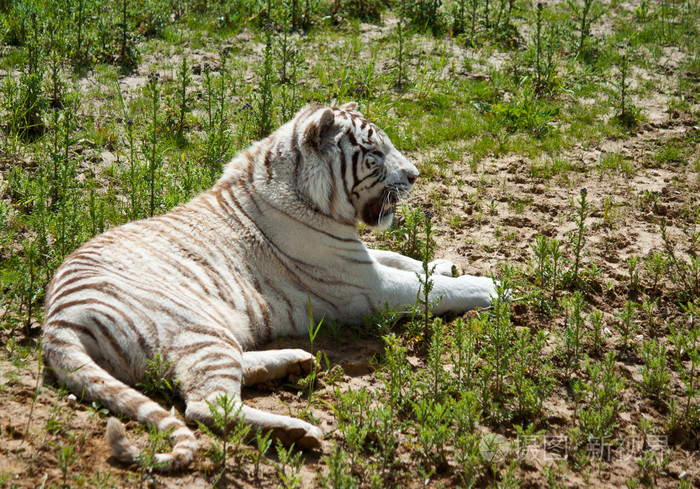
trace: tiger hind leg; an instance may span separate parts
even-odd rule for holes
[[[245,425],[251,426],[252,430],[271,431],[271,436],[286,445],[295,444],[298,448],[310,449],[319,447],[324,436],[319,428],[296,418],[271,413],[248,406],[243,403],[240,396],[241,385],[233,375],[222,373],[218,380],[214,375],[207,384],[216,385],[216,389],[203,395],[200,388],[196,392],[189,392],[186,396],[186,408],[185,417],[188,422],[199,422],[208,426],[216,425],[211,409],[223,410],[217,403],[224,394],[233,402],[231,411],[238,419],[242,418]],[[244,352],[241,356],[241,367],[245,384],[250,385],[284,377],[290,374],[300,374],[310,371],[314,364],[314,356],[304,350],[288,349],[253,352]],[[184,392],[188,389],[181,384]]]
[[[149,398],[119,380],[95,362],[87,352],[78,335],[70,331],[49,330],[43,336],[43,355],[46,363],[60,381],[64,383],[83,400],[98,401],[111,411],[156,427],[159,431],[167,433],[173,448],[170,453],[157,453],[153,459],[156,471],[165,472],[181,470],[191,463],[198,448],[197,440],[191,430],[180,420]],[[114,457],[121,462],[130,463],[139,462],[142,452],[128,441],[124,425],[117,418],[110,418],[107,425],[106,438]]]
[[[273,439],[278,439],[285,445],[289,446],[293,444],[298,448],[307,449],[312,449],[320,446],[323,438],[323,433],[319,428],[299,419],[271,413],[245,405],[240,399],[236,399],[232,410],[237,419],[243,418],[245,425],[250,426],[253,432],[260,431],[265,432],[270,431]],[[200,422],[208,426],[215,426],[215,420],[211,413],[210,405],[222,410],[217,404],[217,399],[225,393],[217,393],[213,400],[187,402],[186,419],[190,422]]]

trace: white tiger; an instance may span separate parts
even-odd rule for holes
[[[357,237],[355,227],[359,221],[378,229],[386,229],[393,219],[392,205],[409,192],[419,173],[395,148],[386,134],[357,112],[355,102],[336,107],[307,106],[291,121],[232,160],[213,188],[166,214],[114,228],[94,238],[69,256],[56,272],[47,294],[42,349],[46,364],[82,399],[99,401],[111,411],[170,432],[172,452],[157,455],[156,462],[174,471],[190,464],[199,445],[192,432],[181,420],[132,387],[144,379],[148,359],[160,354],[186,403],[185,421],[214,424],[208,404],[224,393],[235,399],[246,424],[269,431],[285,443],[310,449],[319,445],[323,436],[319,428],[298,419],[272,414],[241,404],[240,387],[312,368],[313,356],[302,350],[247,351],[253,346],[282,335],[301,335],[308,331],[308,298],[315,315],[340,323],[356,323],[385,304],[395,307],[413,303],[420,288],[421,262],[390,252],[367,249]],[[451,277],[451,263],[438,259],[432,298],[443,297],[433,310],[437,314],[489,306],[496,286],[490,278],[467,276]],[[139,451],[127,441],[123,424],[111,417],[106,433],[115,458],[130,463],[138,459]]]

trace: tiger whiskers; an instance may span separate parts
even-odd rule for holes
[[[397,202],[401,201],[408,197],[410,193],[410,189],[403,187],[396,189],[397,197]]]
[[[391,197],[392,193],[390,188],[389,191],[384,191],[382,198],[382,205],[378,217],[378,222],[381,222],[385,215],[385,209],[391,209],[392,202],[391,201]]]
[[[392,207],[408,195],[408,190],[406,189],[395,186],[388,186],[384,191],[382,195],[382,205],[378,217],[380,223],[387,213],[392,211]]]

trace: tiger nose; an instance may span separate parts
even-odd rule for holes
[[[407,176],[409,184],[413,185],[416,181],[418,177],[418,174],[411,174]]]

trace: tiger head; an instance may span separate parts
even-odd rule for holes
[[[303,156],[297,181],[306,196],[319,211],[331,216],[337,221],[353,225],[357,222],[362,222],[378,230],[386,230],[393,220],[394,206],[409,193],[420,172],[393,145],[386,133],[367,120],[356,110],[357,104],[352,102],[338,107],[326,108],[317,107],[304,109],[297,115],[299,136],[301,140],[299,147]]]

